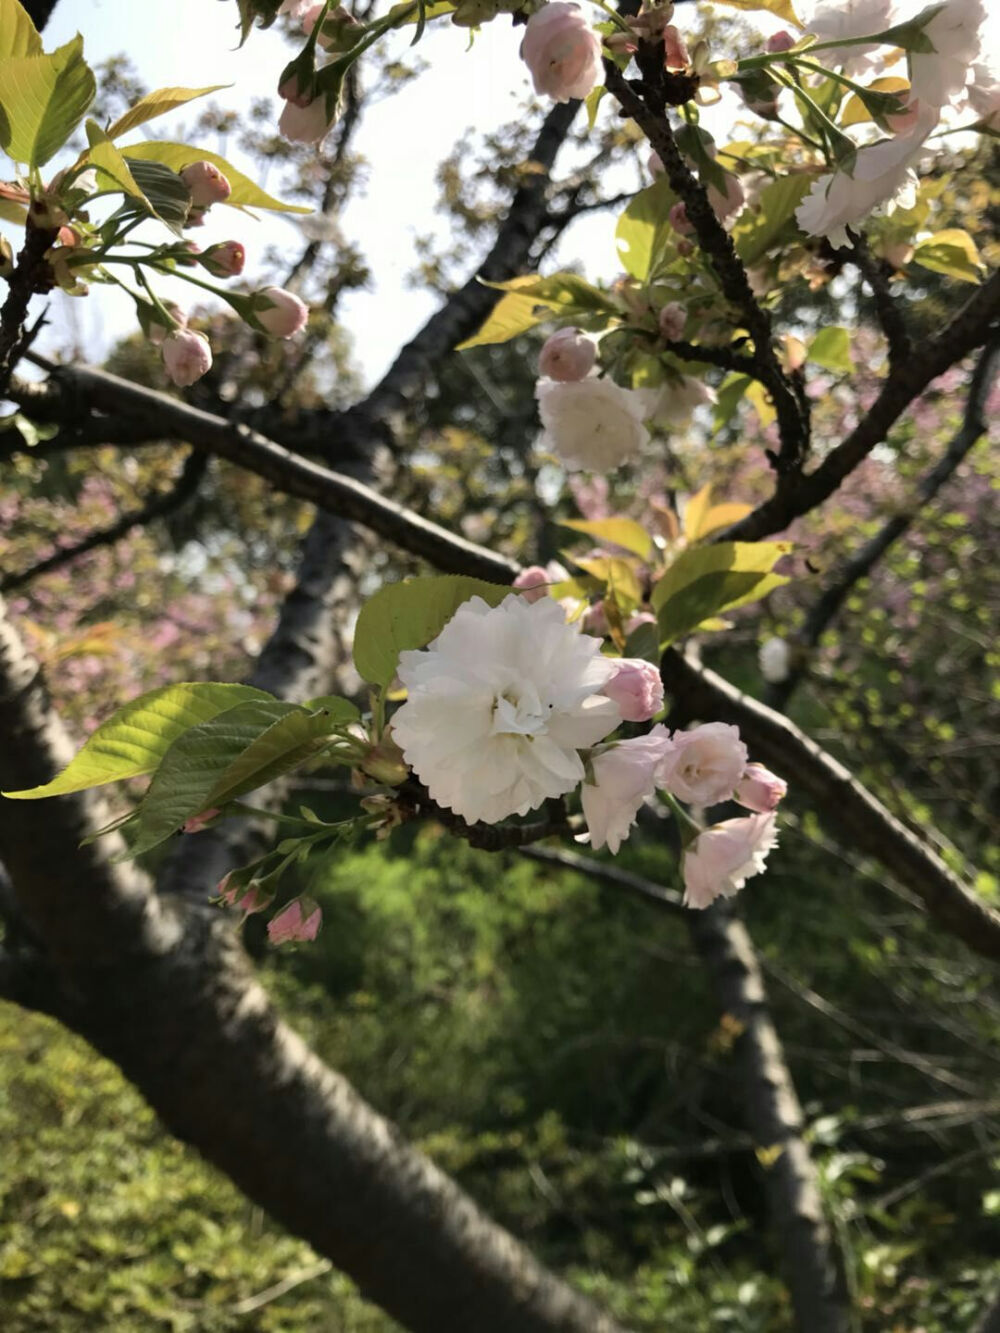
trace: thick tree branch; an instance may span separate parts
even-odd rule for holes
[[[47,963],[58,972],[61,1016],[125,1071],[172,1131],[228,1174],[249,1196],[353,1277],[365,1295],[417,1333],[469,1328],[481,1333],[618,1333],[618,1326],[541,1268],[511,1237],[493,1224],[433,1165],[404,1144],[391,1126],[368,1107],[343,1079],[324,1067],[279,1020],[253,978],[222,912],[157,899],[136,869],[108,864],[105,839],[78,850],[79,838],[91,829],[95,800],[86,795],[35,804],[0,800],[0,851],[25,914],[47,943]],[[0,786],[7,788],[47,779],[67,756],[68,743],[48,708],[37,667],[27,656],[8,623],[0,621]],[[12,986],[16,981],[8,959],[3,973]]]
[[[711,207],[707,190],[687,165],[661,106],[640,95],[611,61],[605,61],[606,87],[645,134],[661,160],[672,189],[684,201],[689,220],[696,233],[701,248],[717,276],[724,296],[735,307],[753,340],[756,374],[772,396],[782,445],[776,462],[779,476],[796,476],[808,449],[809,425],[806,405],[782,370],[774,350],[770,317],[755,299],[744,267],[730,238]]]
[[[869,574],[893,544],[904,535],[950,479],[986,430],[985,408],[1000,362],[1000,334],[995,334],[980,356],[970,381],[962,426],[953,437],[940,461],[920,480],[911,503],[887,521],[877,533],[841,565],[808,614],[802,627],[793,640],[808,652],[815,648],[824,632],[837,615],[853,588]],[[798,659],[785,680],[771,685],[765,695],[769,707],[782,710],[807,669],[808,659],[804,653]]]
[[[783,716],[741,692],[714,672],[696,665],[675,650],[667,650],[661,665],[664,682],[674,697],[676,709],[683,719],[706,718],[737,724],[752,753],[813,799],[817,809],[843,825],[853,846],[878,860],[888,873],[917,895],[935,922],[965,942],[975,953],[1000,960],[1000,915],[954,874],[939,856],[880,803],[843,765],[824,751]]]
[[[891,427],[936,377],[991,339],[991,325],[1000,318],[1000,270],[979,289],[941,333],[924,344],[904,362],[892,368],[873,406],[846,439],[829,453],[813,472],[792,477],[779,475],[774,495],[718,537],[727,540],[754,541],[784,530],[796,519],[822,504],[887,435]]]
[[[178,511],[195,495],[208,466],[209,455],[192,452],[185,461],[179,477],[169,491],[153,497],[138,509],[126,512],[113,524],[98,530],[71,546],[59,550],[24,571],[0,577],[0,593],[8,593],[30,582],[37,577],[71,563],[83,554],[117,542],[134,529]]]
[[[65,392],[49,394],[45,401],[33,388],[28,397],[37,413],[69,419],[82,408],[145,421],[151,438],[181,440],[225,459],[271,482],[278,490],[312,502],[332,514],[359,523],[445,571],[466,573],[487,579],[509,581],[516,569],[514,563],[445,529],[373,491],[358,480],[297,455],[246,426],[233,423],[171,397],[92,368],[52,366],[51,377]],[[20,402],[23,390],[17,384],[11,386],[11,397]]]

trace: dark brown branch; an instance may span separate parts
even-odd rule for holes
[[[70,416],[83,408],[147,421],[150,437],[181,440],[223,458],[268,480],[280,491],[312,502],[331,513],[359,523],[441,569],[508,583],[517,569],[513,562],[455,534],[384,497],[353,478],[295,454],[243,425],[232,423],[170,397],[91,367],[52,367],[52,377],[65,391],[61,406],[56,397],[50,398],[48,408]]]
[[[29,214],[23,247],[18,255],[13,272],[7,280],[7,294],[0,311],[0,399],[4,398],[12,374],[20,355],[30,338],[25,328],[29,306],[33,295],[49,290],[51,286],[51,272],[43,257],[56,240],[57,230],[35,226]]]
[[[707,718],[736,724],[754,755],[811,798],[820,812],[839,822],[848,833],[850,844],[878,861],[888,873],[920,898],[933,920],[982,956],[1000,960],[1000,915],[948,868],[944,861],[901,822],[839,763],[783,716],[746,695],[712,671],[697,666],[674,650],[667,650],[661,665],[664,682],[674,697],[676,709],[683,719]]]
[[[820,506],[877,445],[884,441],[891,427],[934,379],[990,339],[990,327],[1000,316],[1000,272],[995,272],[937,337],[929,340],[902,364],[892,368],[876,401],[849,436],[829,454],[812,473],[790,477],[778,475],[775,495],[718,537],[727,540],[754,541],[784,530],[797,518]]]
[[[489,1221],[443,1173],[401,1141],[395,1129],[367,1106],[346,1081],[325,1067],[279,1019],[255,982],[223,912],[158,899],[135,868],[109,865],[106,839],[79,849],[99,804],[88,794],[35,803],[0,802],[0,855],[8,868],[22,909],[46,944],[48,964],[58,972],[61,1016],[135,1082],[169,1130],[229,1175],[248,1196],[350,1275],[366,1296],[416,1333],[474,1328],[478,1333],[620,1333],[619,1326],[546,1271],[509,1235]],[[6,621],[0,624],[0,788],[45,780],[64,762],[69,746],[48,707],[37,670]]]
[[[854,587],[869,574],[893,544],[905,534],[952,476],[986,430],[985,409],[1000,361],[1000,335],[995,335],[991,343],[982,352],[970,380],[962,426],[953,437],[941,459],[919,482],[913,500],[884,524],[882,528],[837,570],[833,579],[816,601],[794,641],[808,651],[814,649]],[[799,655],[787,678],[769,687],[766,697],[768,705],[782,711],[805,672],[808,662],[805,654]]]
[[[750,376],[756,379],[760,378],[755,358],[731,348],[719,347],[710,347],[679,340],[660,340],[658,345],[668,352],[684,360],[702,362]]]
[[[32,567],[18,573],[0,577],[0,593],[9,593],[39,577],[72,562],[84,554],[119,541],[132,530],[178,511],[195,495],[208,466],[209,455],[192,452],[185,461],[179,477],[169,491],[153,497],[139,508],[125,513],[113,524],[98,530],[71,546],[58,550]]]
[[[901,365],[911,353],[911,342],[903,313],[892,295],[889,285],[889,274],[891,270],[884,261],[873,256],[864,234],[850,233],[852,242],[852,250],[845,253],[857,266],[872,292],[878,319],[887,341],[890,366]]]
[[[757,376],[769,391],[776,411],[781,442],[777,463],[779,476],[797,476],[808,447],[809,423],[805,405],[779,364],[773,344],[770,317],[755,299],[744,267],[730,237],[715,214],[705,188],[686,163],[661,106],[656,107],[639,95],[613,63],[605,60],[606,87],[645,134],[660,158],[673,191],[683,200],[701,248],[717,276],[724,296],[737,310],[752,338]]]

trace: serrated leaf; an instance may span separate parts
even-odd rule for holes
[[[179,235],[189,215],[191,203],[190,191],[178,174],[162,163],[134,158],[121,157],[140,191],[140,196],[132,196],[135,201],[136,211],[151,212]]]
[[[157,846],[181,828],[187,819],[211,808],[210,794],[224,774],[277,720],[299,710],[297,706],[269,697],[238,704],[185,731],[175,739],[162,758],[138,810],[137,835],[127,854],[129,858],[144,854]]]
[[[656,272],[664,245],[668,241],[672,242],[674,232],[669,220],[669,211],[678,200],[665,176],[648,186],[634,196],[619,219],[616,229],[616,244],[620,261],[629,274],[641,281],[646,281]]]
[[[650,601],[657,613],[661,647],[666,646],[726,611],[762,597],[775,588],[788,582],[787,577],[771,573],[776,562],[792,548],[789,542],[728,543],[689,549],[682,553],[653,588]]]
[[[717,391],[713,415],[714,430],[718,432],[728,423],[736,412],[740,402],[746,395],[752,381],[748,375],[731,372],[723,382]]]
[[[125,160],[95,120],[87,120],[85,128],[89,146],[82,159],[99,172],[99,176],[105,177],[101,184],[105,186],[110,184],[121,189],[124,194],[133,196],[146,204],[149,202]]]
[[[613,517],[599,520],[559,520],[560,525],[589,535],[602,542],[608,542],[624,549],[638,556],[644,561],[649,559],[654,549],[652,538],[637,521],[626,517]]]
[[[497,303],[476,334],[457,345],[455,350],[467,350],[478,346],[504,343],[534,327],[550,316],[550,309],[533,298],[509,291]]]
[[[327,715],[331,728],[345,726],[360,719],[360,711],[351,701],[339,696],[319,696],[302,705],[309,711],[314,712],[323,710]]]
[[[0,60],[8,57],[40,55],[43,50],[41,38],[31,18],[18,0],[0,0]]]
[[[171,87],[160,89],[145,95],[107,128],[107,137],[112,140],[142,124],[169,112],[195,99],[232,85],[210,85],[196,89],[177,87]]]
[[[695,541],[699,538],[702,521],[711,501],[711,484],[707,483],[688,500],[683,513],[683,525],[684,533],[688,541]]]
[[[363,605],[355,627],[353,655],[355,667],[363,679],[378,685],[388,685],[395,675],[400,651],[423,648],[441,631],[460,605],[475,596],[481,597],[489,606],[497,606],[512,592],[509,587],[488,583],[468,576],[422,576],[385,586]]]
[[[227,205],[239,208],[258,208],[281,212],[308,213],[312,211],[310,207],[283,203],[269,194],[224,158],[201,148],[165,141],[153,140],[125,145],[120,150],[130,163],[137,159],[158,162],[178,173],[193,162],[205,160],[219,168],[227,178],[231,186],[231,193],[226,201]]]
[[[757,413],[761,428],[765,429],[776,420],[776,412],[772,401],[763,385],[756,381],[751,380],[744,392],[745,397]]]
[[[474,335],[457,345],[456,350],[467,350],[476,346],[503,343],[533,327],[554,314],[569,318],[575,316],[583,322],[605,323],[613,308],[603,292],[576,274],[559,273],[546,277],[535,275],[522,275],[504,282],[488,282],[484,284],[506,293]]]
[[[930,270],[967,282],[980,283],[983,267],[977,247],[972,237],[962,229],[952,228],[938,232],[915,246],[912,261]]]
[[[827,326],[819,331],[808,345],[807,360],[837,374],[849,374],[853,365],[849,331],[845,328],[837,326]]]
[[[745,265],[752,266],[758,263],[769,249],[779,241],[783,232],[790,224],[794,227],[794,213],[813,182],[813,177],[804,172],[781,177],[765,187],[752,208],[746,209],[733,229],[733,237],[739,256]]]
[[[43,165],[62,147],[81,121],[96,92],[95,77],[83,57],[83,39],[79,35],[53,53],[9,57],[0,61],[0,144],[10,157],[33,168]]]
[[[320,750],[339,724],[333,708],[306,709],[300,708],[283,715],[251,742],[219,775],[205,798],[202,809],[218,807],[268,783],[302,763]],[[357,710],[345,700],[339,700],[344,704],[357,716]]]
[[[579,557],[564,553],[577,566],[605,585],[605,597],[614,600],[624,617],[628,615],[641,603],[642,591],[634,560],[616,557]]]
[[[75,792],[152,772],[177,738],[190,728],[203,723],[237,704],[252,700],[269,700],[271,696],[250,686],[209,682],[171,685],[148,692],[120,709],[94,732],[63,772],[50,782],[34,788],[1,794],[11,799],[38,799]]]

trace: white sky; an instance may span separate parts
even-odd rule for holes
[[[434,231],[446,237],[446,220],[436,217],[435,168],[469,125],[485,131],[517,118],[531,89],[518,53],[521,33],[502,19],[490,25],[468,51],[468,33],[446,24],[432,25],[416,50],[431,67],[388,101],[369,107],[354,145],[369,161],[368,179],[346,208],[341,222],[347,238],[359,244],[376,276],[371,290],[348,294],[341,302],[341,317],[354,338],[355,357],[367,381],[375,379],[438,303],[431,294],[409,289],[405,276],[416,266],[415,237]],[[253,97],[271,94],[290,51],[276,29],[253,32],[243,49],[237,49],[234,0],[175,0],[163,5],[137,0],[61,0],[43,35],[47,50],[82,32],[87,59],[94,64],[111,55],[127,53],[147,87],[233,83],[214,98],[228,109],[245,108]],[[71,333],[88,359],[97,360],[109,341],[135,325],[131,301],[103,287],[84,299],[53,298],[53,341],[65,342]],[[302,244],[295,221],[264,213],[258,223],[225,208],[216,208],[195,236],[200,245],[233,236],[244,241],[248,254],[247,277],[254,278],[254,254],[262,254],[268,244],[287,245],[293,255]],[[584,218],[560,253],[561,260],[582,259],[590,273],[608,275],[616,271],[613,215]],[[182,110],[155,123],[164,138],[192,114]],[[412,34],[390,36],[405,53]],[[234,165],[248,166],[231,152]]]

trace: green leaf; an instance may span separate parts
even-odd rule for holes
[[[802,24],[796,15],[791,0],[717,0],[722,3],[746,12],[759,11],[766,11],[795,26],[801,28]]]
[[[280,717],[261,733],[218,775],[201,808],[221,807],[225,803],[266,784],[310,758],[324,746],[336,728],[343,723],[335,715],[338,710],[323,708],[308,711],[303,708],[298,708]],[[345,700],[337,700],[344,705],[357,717],[357,710]],[[223,720],[236,721],[227,714]],[[195,809],[191,814],[201,813]]]
[[[359,709],[350,701],[339,696],[319,696],[302,705],[310,712],[322,710],[326,713],[332,728],[342,727],[358,720],[361,715]]]
[[[789,582],[787,577],[771,573],[775,562],[792,548],[790,542],[723,543],[690,549],[682,553],[652,590],[651,602],[658,615],[661,647],[670,644],[721,613],[762,597],[777,587]]]
[[[476,334],[457,345],[455,350],[467,350],[477,346],[504,343],[533,327],[551,316],[550,309],[533,298],[516,292],[508,292],[497,303]]]
[[[121,157],[140,192],[140,196],[133,196],[136,201],[136,211],[151,212],[179,235],[187,219],[191,204],[191,195],[185,183],[175,171],[161,163],[134,158]]]
[[[456,350],[465,350],[482,345],[502,343],[526,331],[556,313],[562,317],[578,316],[582,321],[602,316],[598,322],[603,324],[614,309],[603,292],[575,274],[559,273],[544,278],[536,275],[523,275],[505,282],[484,284],[507,293],[493,309],[476,334],[458,345]]]
[[[620,261],[629,274],[641,281],[645,281],[655,272],[665,242],[672,241],[673,233],[668,214],[678,199],[664,176],[635,195],[621,216],[616,228],[616,242]]]
[[[211,799],[214,788],[224,786],[224,774],[281,718],[301,710],[296,706],[269,697],[238,704],[185,731],[175,739],[162,758],[138,810],[137,835],[127,854],[129,859],[148,852],[180,829],[187,819],[220,803]]]
[[[837,374],[849,374],[853,365],[849,332],[845,327],[827,326],[820,330],[808,344],[807,359],[811,362]]]
[[[193,146],[165,141],[149,141],[124,145],[121,150],[135,174],[134,163],[136,159],[161,163],[178,173],[193,162],[204,160],[213,163],[227,178],[231,186],[231,193],[226,203],[237,208],[258,208],[281,212],[308,213],[312,211],[309,207],[283,203],[270,195],[221,156]]]
[[[728,423],[736,412],[740,402],[746,395],[753,382],[750,376],[734,372],[730,372],[717,391],[713,417],[714,429],[717,433]]]
[[[793,221],[795,211],[812,184],[813,178],[805,172],[781,177],[765,187],[753,208],[746,209],[733,230],[733,237],[739,255],[745,265],[752,266],[760,261],[768,250],[780,240],[789,223],[797,230]]]
[[[973,238],[962,229],[953,228],[938,232],[915,246],[912,261],[930,270],[967,282],[980,283],[983,265]]]
[[[356,623],[353,654],[355,666],[362,678],[375,684],[388,685],[395,675],[400,651],[425,647],[445,626],[460,605],[477,595],[491,606],[499,605],[511,592],[510,588],[463,576],[425,576],[385,586],[364,604]]]
[[[79,35],[52,54],[17,56],[0,60],[0,144],[11,158],[35,168],[45,164],[65,143],[82,119],[96,92],[94,74],[83,58],[83,39]]]
[[[31,18],[18,0],[0,0],[0,60],[13,56],[33,56],[42,54],[43,49],[41,39]]]
[[[203,723],[235,705],[251,700],[268,701],[271,695],[246,685],[215,683],[185,683],[162,687],[141,696],[119,710],[96,730],[62,773],[48,783],[34,788],[1,794],[11,799],[37,799],[70,793],[145,774],[155,769],[173,743],[188,729]]]
[[[107,137],[112,140],[142,124],[169,112],[190,101],[232,85],[210,85],[196,89],[177,87],[170,87],[157,90],[144,96],[107,128]]]
[[[104,179],[100,183],[105,186],[110,185],[119,187],[126,195],[130,195],[148,204],[145,194],[133,176],[128,164],[95,120],[88,119],[85,126],[89,147],[83,157]]]
[[[645,560],[649,560],[654,548],[652,538],[637,521],[624,517],[612,517],[607,519],[589,521],[585,520],[560,520],[560,525],[595,537],[598,541],[607,542],[625,549]]]

